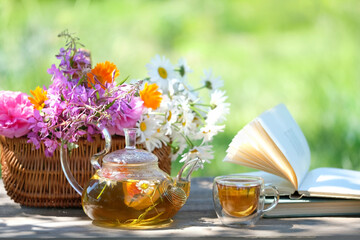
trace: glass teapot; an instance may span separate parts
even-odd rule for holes
[[[140,228],[150,228],[166,226],[172,222],[172,218],[185,203],[190,193],[190,175],[197,168],[198,160],[194,160],[185,164],[179,172],[176,178],[172,179],[169,175],[161,170],[158,166],[158,158],[153,154],[144,150],[136,149],[136,133],[137,129],[133,128],[124,129],[126,148],[107,154],[111,146],[111,136],[106,129],[97,125],[104,135],[105,141],[105,150],[92,156],[91,161],[92,166],[96,169],[96,173],[92,177],[84,189],[79,185],[71,173],[67,159],[67,152],[62,147],[60,151],[61,165],[66,177],[71,185],[82,197],[82,204],[84,212],[92,219],[94,224],[107,227]],[[103,156],[102,167],[98,161]]]

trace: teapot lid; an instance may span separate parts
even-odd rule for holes
[[[103,158],[103,163],[109,163],[130,164],[137,164],[157,162],[158,160],[157,156],[147,151],[140,149],[136,149],[136,133],[137,129],[135,128],[124,128],[125,138],[125,143],[126,145],[125,149],[118,150],[108,154]]]

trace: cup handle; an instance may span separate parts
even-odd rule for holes
[[[269,185],[265,185],[264,191],[265,189],[269,189],[273,191],[274,195],[274,200],[270,206],[265,209],[263,209],[263,213],[270,211],[275,208],[279,201],[279,193],[276,187],[274,186]]]

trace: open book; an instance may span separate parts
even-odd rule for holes
[[[304,135],[284,104],[280,104],[275,107],[263,113],[252,121],[239,131],[230,144],[224,161],[231,162],[257,169],[263,171],[248,173],[250,174],[263,177],[266,183],[271,183],[278,187],[281,195],[291,195],[327,197],[360,199],[360,172],[357,171],[333,168],[320,168],[309,171],[310,163],[310,150],[308,144]]]

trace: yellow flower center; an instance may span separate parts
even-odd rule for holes
[[[196,153],[199,151],[196,149],[193,150],[189,152],[193,154]]]
[[[167,120],[170,121],[172,116],[172,112],[170,111],[169,110]]]
[[[166,79],[168,75],[166,70],[162,67],[159,67],[158,70],[158,72],[161,78]]]
[[[140,125],[140,130],[144,132],[147,128],[146,123],[145,122],[141,122]]]
[[[150,184],[144,183],[143,182],[140,186],[140,188],[144,190],[148,189],[149,185]]]

